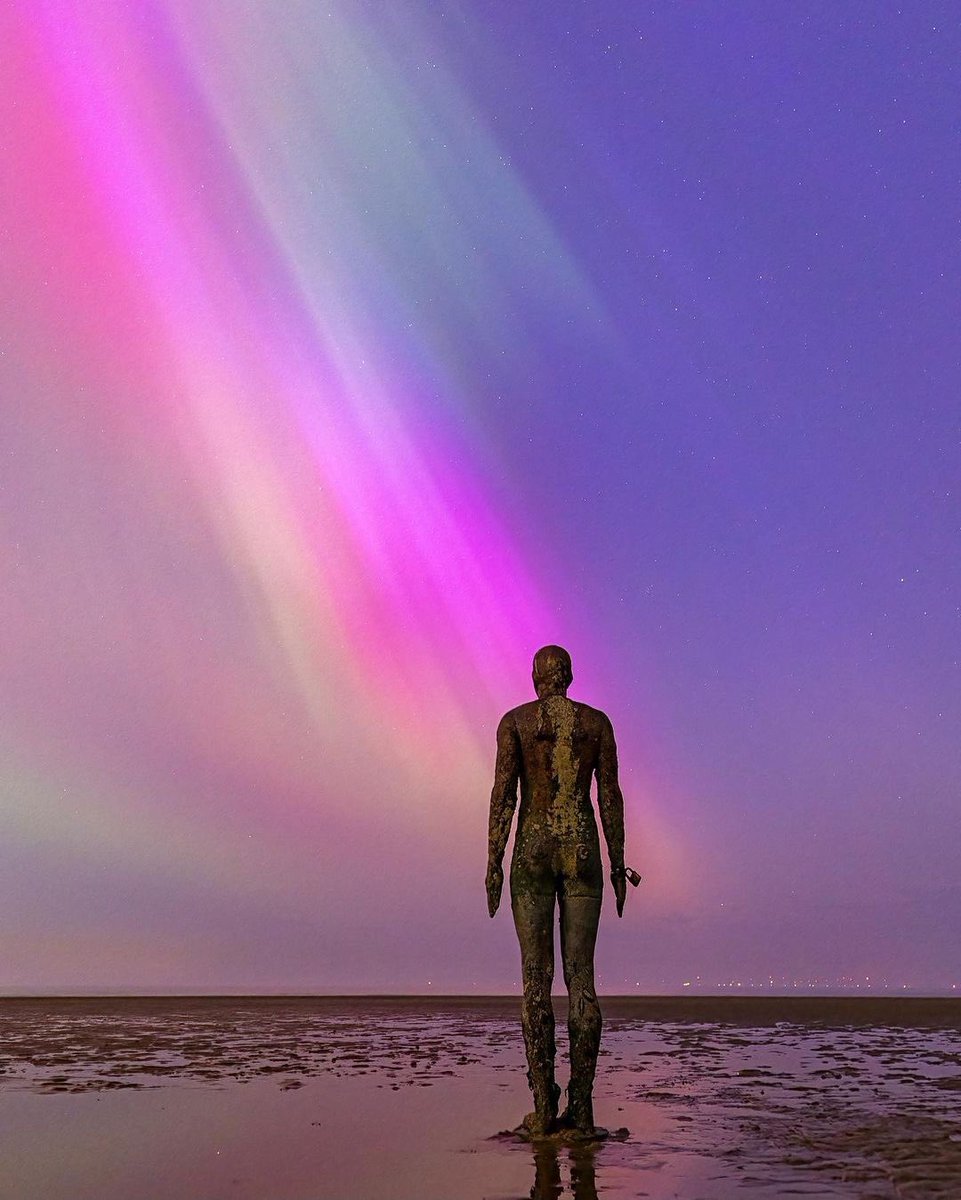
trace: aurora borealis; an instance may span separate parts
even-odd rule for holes
[[[531,697],[530,656],[547,641],[571,649],[577,696],[608,711],[619,736],[629,861],[646,876],[618,925],[608,895],[597,956],[602,990],[676,990],[685,981],[855,979],[941,990],[958,983],[961,603],[957,101],[961,30],[950,6],[710,5],[464,5],[155,0],[131,4],[41,0],[4,9],[2,240],[0,700],[0,990],[499,991],[515,987],[515,948],[507,914],[489,924],[483,885],[494,729],[502,711]]]

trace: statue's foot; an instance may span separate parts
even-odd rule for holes
[[[567,1144],[592,1142],[605,1140],[612,1136],[610,1130],[604,1127],[594,1125],[592,1121],[588,1122],[572,1120],[567,1110],[558,1118],[557,1127],[559,1137]],[[626,1135],[626,1130],[622,1132]]]
[[[592,1125],[588,1126],[571,1125],[563,1126],[558,1122],[558,1133],[565,1143],[575,1143],[607,1140],[611,1135],[610,1131],[604,1127]]]
[[[551,1082],[546,1095],[542,1091],[534,1090],[535,1110],[527,1114],[515,1132],[520,1136],[530,1140],[550,1137],[557,1130],[557,1112],[561,1091],[559,1085]]]
[[[558,1107],[561,1094],[560,1086],[552,1081],[548,1086],[546,1092],[541,1088],[534,1088],[535,1111],[525,1116],[522,1126],[528,1129],[537,1136],[546,1136],[556,1128]]]
[[[553,1114],[534,1111],[524,1117],[517,1131],[521,1135],[533,1139],[549,1137],[554,1131],[556,1126],[556,1118]]]
[[[594,1124],[592,1103],[589,1101],[585,1103],[570,1102],[558,1119],[557,1126],[564,1131],[566,1136],[572,1139],[593,1139],[604,1138],[608,1136],[608,1131],[602,1127],[598,1127]]]
[[[516,1138],[529,1143],[539,1143],[546,1142],[557,1145],[585,1146],[605,1140],[624,1141],[629,1137],[629,1129],[621,1128],[612,1131],[600,1126],[578,1126],[565,1121],[564,1117],[547,1122],[538,1113],[534,1112],[527,1115],[521,1125],[511,1131],[505,1131],[497,1136],[504,1138]]]

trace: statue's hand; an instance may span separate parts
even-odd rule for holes
[[[612,871],[611,878],[616,900],[616,909],[618,918],[622,917],[626,896],[626,891],[627,881],[625,873],[622,869],[620,872]]]
[[[499,906],[503,884],[503,868],[495,862],[488,862],[486,885],[489,916],[493,918]]]

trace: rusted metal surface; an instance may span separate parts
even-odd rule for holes
[[[532,674],[537,700],[512,709],[498,723],[495,777],[490,806],[487,890],[490,916],[498,910],[503,883],[503,859],[519,795],[519,807],[510,874],[511,905],[521,951],[524,992],[522,1022],[534,1108],[523,1124],[531,1136],[548,1136],[564,1130],[583,1136],[594,1136],[592,1097],[602,1023],[594,982],[594,948],[603,891],[603,866],[591,792],[592,780],[597,780],[597,804],[607,847],[618,915],[622,913],[629,872],[624,865],[623,801],[618,782],[616,744],[611,723],[605,713],[567,697],[573,677],[570,656],[559,646],[546,646],[535,654]],[[558,904],[564,977],[568,989],[571,1071],[566,1112],[558,1117],[559,1090],[554,1079],[555,1037],[551,990],[554,967],[553,931],[555,900]]]

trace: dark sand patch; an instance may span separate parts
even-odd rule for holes
[[[961,1197],[961,1003],[955,1000],[687,997],[604,999],[605,1030],[597,1093],[598,1121],[634,1131],[625,1142],[605,1146],[590,1169],[606,1195],[641,1195],[640,1180],[652,1197],[669,1178],[676,1195],[718,1200],[750,1186],[755,1197],[797,1194],[882,1200]],[[517,1120],[524,1113],[523,1054],[516,999],[268,998],[85,999],[0,1000],[0,1091],[64,1096],[72,1105],[91,1095],[189,1087],[224,1091],[247,1084],[299,1096],[325,1080],[364,1083],[387,1104],[409,1104],[412,1095],[433,1096],[434,1128],[423,1133],[426,1157],[445,1118],[446,1098],[477,1086],[479,1095],[518,1095]],[[470,1116],[480,1140],[497,1131],[482,1106]],[[556,1163],[540,1163],[545,1179],[554,1180]],[[566,1014],[558,1005],[560,1041]]]

